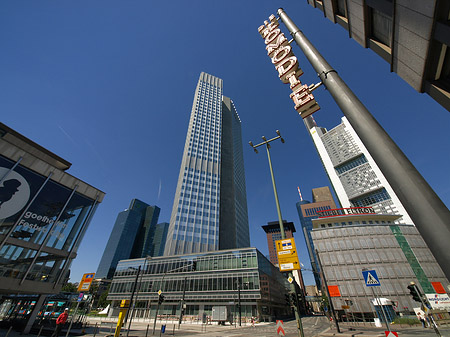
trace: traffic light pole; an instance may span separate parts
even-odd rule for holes
[[[450,279],[450,249],[448,249],[448,239],[450,235],[450,211],[397,145],[358,98],[319,52],[306,37],[289,17],[281,7],[277,12],[295,41],[319,76],[322,82],[350,123],[402,203],[448,279]]]
[[[186,283],[187,279],[185,276],[183,284],[183,293],[181,302],[180,313],[178,328],[179,330],[182,320],[182,319],[184,312],[184,304],[186,288]]]
[[[269,143],[275,140],[280,139],[284,144],[284,140],[281,136],[278,130],[276,132],[278,136],[268,140],[264,136],[261,138],[265,141],[257,145],[253,145],[250,141],[250,145],[257,154],[259,152],[255,149],[262,145],[266,146],[269,165],[273,187],[276,205],[279,223],[280,229],[281,238],[282,240],[286,239],[283,223],[280,205],[279,206],[279,201],[276,186],[272,165],[270,154],[270,147]],[[304,337],[303,327],[298,307],[294,305],[294,310],[295,316],[297,323],[298,332],[299,336]],[[290,292],[295,294],[296,292],[295,285],[292,283],[290,283]],[[290,270],[287,277],[294,279],[293,275]]]

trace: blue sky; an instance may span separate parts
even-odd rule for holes
[[[450,206],[450,138],[447,133],[450,126],[450,114],[427,95],[418,93],[395,74],[389,72],[389,65],[370,50],[365,49],[349,38],[346,31],[323,17],[323,13],[310,7],[305,1],[208,1],[204,0],[182,1],[111,0],[107,1],[14,1],[0,2],[0,108],[2,122],[72,163],[69,173],[106,192],[106,197],[96,213],[72,265],[71,282],[79,281],[83,273],[95,272],[118,213],[127,208],[133,197],[161,208],[160,222],[169,221],[195,87],[201,70],[224,80],[224,95],[233,99],[242,122],[251,244],[267,254],[267,243],[261,226],[277,218],[267,158],[264,152],[255,154],[247,142],[259,143],[261,136],[272,137],[279,128],[287,143],[273,143],[271,152],[283,217],[294,222],[298,230],[295,236],[302,263],[310,266],[295,205],[298,200],[297,185],[301,188],[304,199],[311,200],[311,188],[330,185],[313,145],[289,97],[290,88],[279,80],[256,28],[281,6],[357,95],[405,153],[446,204]],[[340,123],[342,113],[322,86],[314,92],[321,109],[314,116],[319,125],[330,129]],[[298,47],[292,46],[304,72],[302,82],[310,84],[319,80]],[[312,274],[304,271],[305,284],[313,284]]]

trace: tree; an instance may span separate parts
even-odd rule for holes
[[[79,283],[75,283],[67,282],[68,283],[64,284],[61,290],[63,292],[77,292],[78,284]]]
[[[107,290],[100,295],[97,305],[97,307],[105,308],[107,305],[111,303],[111,301],[109,300],[107,300],[107,298],[109,291]]]

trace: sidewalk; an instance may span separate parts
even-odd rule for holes
[[[351,324],[341,323],[340,328],[341,333],[337,332],[335,327],[330,328],[320,333],[320,336],[327,337],[333,336],[348,337],[360,336],[363,337],[385,337],[386,327],[378,328],[374,326],[355,326]],[[398,333],[398,335],[403,337],[410,336],[437,336],[432,328],[427,328],[425,329],[420,326],[394,325],[390,325],[390,330]],[[442,337],[450,337],[450,327],[438,327]]]

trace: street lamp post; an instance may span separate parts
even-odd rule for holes
[[[255,153],[259,153],[256,148],[260,146],[265,145],[266,147],[269,165],[273,187],[275,199],[276,204],[281,237],[283,241],[286,237],[284,230],[283,222],[279,202],[273,170],[270,154],[270,142],[280,139],[283,144],[285,142],[281,135],[279,130],[276,130],[277,136],[271,139],[267,140],[265,136],[262,136],[263,142],[254,146],[250,140],[249,145],[254,149]],[[294,310],[295,316],[297,322],[298,332],[301,337],[304,337],[302,323],[299,311],[297,307],[298,306],[294,306]],[[290,282],[290,289],[291,293],[296,293],[294,284]],[[293,279],[293,275],[291,271],[288,273],[289,277]]]
[[[128,325],[127,334],[126,336],[128,337],[134,312],[135,305],[137,301],[137,299],[143,279],[144,274],[146,270],[146,267],[147,261],[151,260],[152,256],[147,256],[145,259],[143,268],[140,282],[138,284],[139,273],[140,275],[141,270],[141,266],[139,266],[137,273],[130,300],[130,308],[127,312],[126,316],[124,320],[124,325],[127,321],[128,315],[130,318],[130,320]],[[134,293],[136,290],[136,295],[134,299]],[[131,312],[129,315],[130,310]]]
[[[126,315],[124,320],[124,324],[126,323],[129,316],[130,312],[134,308],[133,301],[134,295],[136,290],[141,269],[141,268],[140,264],[137,270],[135,281],[133,285],[133,287],[130,299],[130,308],[131,310],[127,310]],[[132,317],[130,315],[130,321],[128,326],[127,337],[128,335],[131,324]]]

